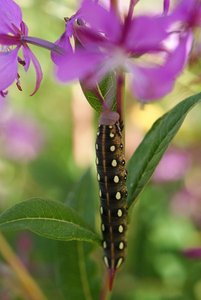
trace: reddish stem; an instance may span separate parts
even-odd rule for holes
[[[122,72],[119,72],[118,76],[117,74],[117,93],[116,91],[117,97],[116,95],[117,99],[117,111],[120,117],[120,123],[123,119],[123,105],[124,93],[125,77],[123,73]]]
[[[129,8],[128,12],[127,19],[131,20],[132,18],[133,13],[135,5],[136,5],[139,0],[130,0]]]
[[[108,274],[105,274],[103,281],[102,290],[101,288],[100,296],[99,300],[107,300],[109,291],[108,278]]]

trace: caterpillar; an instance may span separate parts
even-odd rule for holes
[[[106,266],[109,271],[110,290],[111,289],[116,270],[118,269],[125,259],[126,240],[127,218],[127,206],[126,202],[127,196],[127,189],[126,184],[127,172],[125,168],[125,160],[122,133],[123,126],[119,121],[119,114],[115,112],[105,112],[101,114],[99,123],[100,123],[97,133],[95,148],[96,148],[96,155],[97,177],[99,184],[99,193],[101,205],[100,208],[101,218],[102,244],[104,252],[104,261]]]

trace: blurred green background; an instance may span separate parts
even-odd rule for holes
[[[95,180],[94,147],[97,115],[92,110],[82,94],[80,87],[76,83],[69,86],[60,84],[54,79],[53,68],[49,54],[45,49],[31,48],[40,60],[44,75],[42,86],[34,97],[29,96],[33,90],[35,77],[33,69],[27,74],[20,72],[23,92],[19,92],[14,85],[10,90],[9,95],[5,100],[1,100],[0,143],[0,210],[2,211],[16,203],[37,196],[65,202],[87,168],[91,168],[92,179],[96,208],[98,204],[97,184]],[[201,247],[200,229],[201,225],[201,128],[200,107],[198,106],[190,113],[152,180],[139,198],[130,216],[128,254],[127,260],[117,277],[112,300],[201,300],[201,260],[185,257],[182,251],[187,248]],[[199,60],[179,78],[173,92],[161,101],[151,103],[142,108],[127,89],[126,94],[125,123],[127,160],[131,155],[155,120],[181,100],[188,96],[200,91],[200,83],[194,84],[196,74],[200,74],[200,64]],[[63,297],[58,278],[57,249],[57,242],[41,238],[26,231],[16,233],[6,233],[6,237],[17,253],[46,294],[48,299],[68,299]],[[18,0],[23,10],[24,20],[28,24],[31,36],[37,36],[54,42],[64,29],[63,17],[72,15],[76,6],[75,1],[55,0]],[[0,264],[0,300],[14,300],[27,299],[10,266],[1,257]],[[103,271],[100,249],[96,250],[92,256],[99,265],[99,277]],[[147,9],[147,1],[142,1],[140,9]],[[157,9],[161,8],[161,1],[155,0]],[[99,217],[97,209],[94,213],[99,225]]]

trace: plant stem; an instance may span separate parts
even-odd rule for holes
[[[120,118],[120,122],[123,121],[124,107],[124,91],[125,81],[125,77],[123,73],[121,72],[120,71],[117,75],[117,94],[116,98],[117,96],[116,102],[117,100],[117,111],[119,114]]]
[[[134,7],[139,0],[130,0],[129,8],[127,17],[130,21],[132,19],[133,11],[134,11]]]
[[[109,300],[110,296],[109,290],[108,277],[106,273],[105,274],[103,281],[102,288],[100,292],[100,296],[99,300]]]
[[[11,267],[16,274],[24,289],[29,296],[29,299],[34,300],[47,300],[47,299],[44,295],[35,281],[30,275],[20,260],[16,255],[7,242],[3,235],[0,232],[0,252],[3,257]]]

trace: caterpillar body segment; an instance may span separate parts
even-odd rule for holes
[[[100,209],[101,218],[102,244],[104,252],[104,262],[109,271],[110,289],[112,286],[112,282],[116,271],[121,265],[125,259],[126,241],[127,219],[127,189],[126,184],[127,172],[125,168],[125,159],[122,132],[122,126],[119,122],[118,114],[113,112],[112,118],[111,115],[101,116],[100,123],[97,134],[96,145],[95,144],[96,152],[97,178],[99,183]]]

